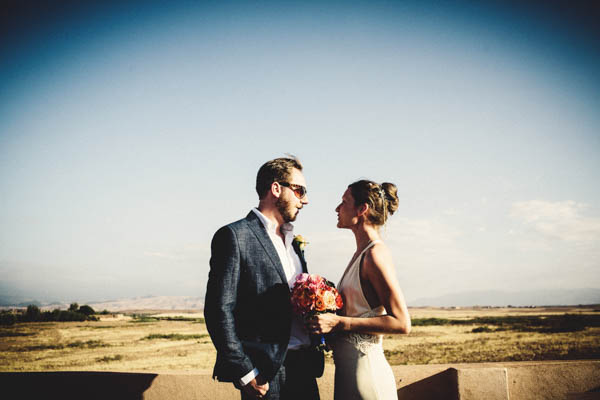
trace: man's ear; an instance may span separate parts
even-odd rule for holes
[[[281,194],[282,189],[281,185],[277,182],[273,182],[270,189],[271,193],[274,197],[279,198]]]

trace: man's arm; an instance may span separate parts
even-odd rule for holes
[[[227,376],[237,381],[254,369],[252,362],[244,352],[240,341],[235,330],[236,325],[234,315],[237,298],[237,293],[240,277],[240,252],[237,238],[234,231],[226,226],[215,233],[211,246],[210,270],[205,301],[204,311],[207,328],[221,360],[228,372]]]

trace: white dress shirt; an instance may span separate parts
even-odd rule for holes
[[[290,223],[284,223],[281,227],[281,231],[284,235],[285,241],[283,241],[276,231],[276,224],[263,215],[257,208],[251,209],[258,217],[267,231],[268,235],[276,250],[284,270],[288,285],[291,289],[295,281],[296,276],[302,272],[302,265],[299,257],[293,248],[292,243],[294,237],[293,230],[293,225]],[[290,340],[288,345],[288,349],[298,349],[310,345],[310,339],[300,316],[293,315],[292,322]],[[244,386],[254,379],[260,373],[255,367],[252,371],[240,379],[240,383]]]

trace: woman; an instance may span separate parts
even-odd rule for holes
[[[318,315],[308,321],[308,328],[315,334],[337,332],[332,342],[335,369],[334,399],[397,399],[396,385],[392,370],[384,356],[382,345],[382,334],[409,333],[411,328],[410,317],[401,290],[397,281],[390,251],[380,238],[379,229],[398,208],[397,187],[390,183],[379,184],[366,180],[361,180],[349,185],[336,209],[338,216],[338,228],[353,230],[357,248],[337,287],[344,299],[344,306],[338,315],[329,313]]]

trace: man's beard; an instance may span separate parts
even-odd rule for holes
[[[280,196],[276,202],[276,206],[283,219],[285,223],[295,221],[296,217],[297,217],[298,211],[295,207],[291,207],[291,202],[285,200]]]

